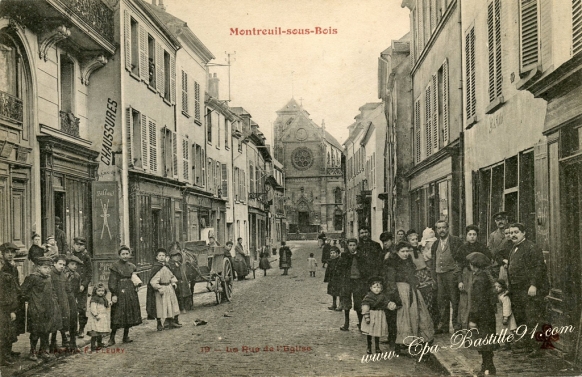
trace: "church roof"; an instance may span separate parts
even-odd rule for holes
[[[292,97],[284,107],[277,111],[278,112],[287,112],[298,111],[301,109],[301,105],[298,104],[296,100]]]

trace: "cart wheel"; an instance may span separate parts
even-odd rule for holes
[[[223,280],[223,291],[224,297],[227,301],[231,301],[232,295],[234,276],[234,272],[232,268],[232,264],[228,258],[224,258],[223,261],[223,274],[222,272]]]
[[[221,303],[222,299],[222,292],[221,292],[223,289],[220,278],[217,274],[214,279],[214,288],[216,299],[216,301],[217,305]]]

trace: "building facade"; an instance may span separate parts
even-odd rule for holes
[[[315,238],[318,232],[323,231],[331,237],[339,237],[344,230],[343,217],[344,212],[343,197],[344,185],[342,169],[342,155],[343,149],[336,139],[325,130],[325,125],[319,126],[309,118],[309,113],[292,98],[286,105],[277,112],[274,135],[275,150],[274,157],[283,164],[285,179],[285,204],[287,220],[289,225],[288,239]]]
[[[409,183],[411,220],[409,227],[421,231],[426,227],[433,227],[436,221],[442,219],[449,222],[451,233],[456,234],[464,229],[463,174],[462,147],[463,141],[463,115],[461,83],[461,1],[455,0],[436,1],[406,0],[401,4],[410,9],[411,29],[411,42],[410,47],[414,130],[413,139],[414,166],[406,173]]]

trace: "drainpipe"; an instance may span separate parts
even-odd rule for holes
[[[127,119],[123,118],[124,122],[121,124],[122,150],[122,169],[120,175],[121,181],[122,203],[122,211],[121,226],[122,230],[121,239],[122,244],[132,247],[134,245],[130,245],[129,228],[129,201],[128,178],[128,159],[127,130],[125,126]],[[124,94],[126,74],[124,65],[125,49],[125,44],[120,42],[120,53],[119,57],[120,71],[120,108],[123,109],[123,114],[127,116],[126,106]],[[123,11],[121,5],[119,11],[120,18],[122,23]]]
[[[462,43],[463,39],[462,16],[461,1],[458,1],[459,13],[459,31],[460,37],[459,41],[461,66],[461,77],[459,90],[461,94],[461,101],[462,105],[460,111],[461,128],[459,138],[459,153],[460,175],[460,182],[459,225],[458,234],[461,234],[461,230],[464,229],[466,223],[465,192],[465,167],[464,163],[465,159],[464,152],[464,127],[463,123],[464,119],[463,112],[464,106],[463,97],[462,62],[463,48]]]

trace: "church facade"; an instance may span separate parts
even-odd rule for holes
[[[310,119],[309,114],[293,97],[285,106],[278,111],[274,129],[275,158],[283,163],[285,174],[285,203],[289,227],[288,232],[288,239],[314,238],[318,232],[324,231],[329,236],[337,238],[344,232],[345,207],[344,158],[342,145],[326,131],[324,123],[320,126]]]

